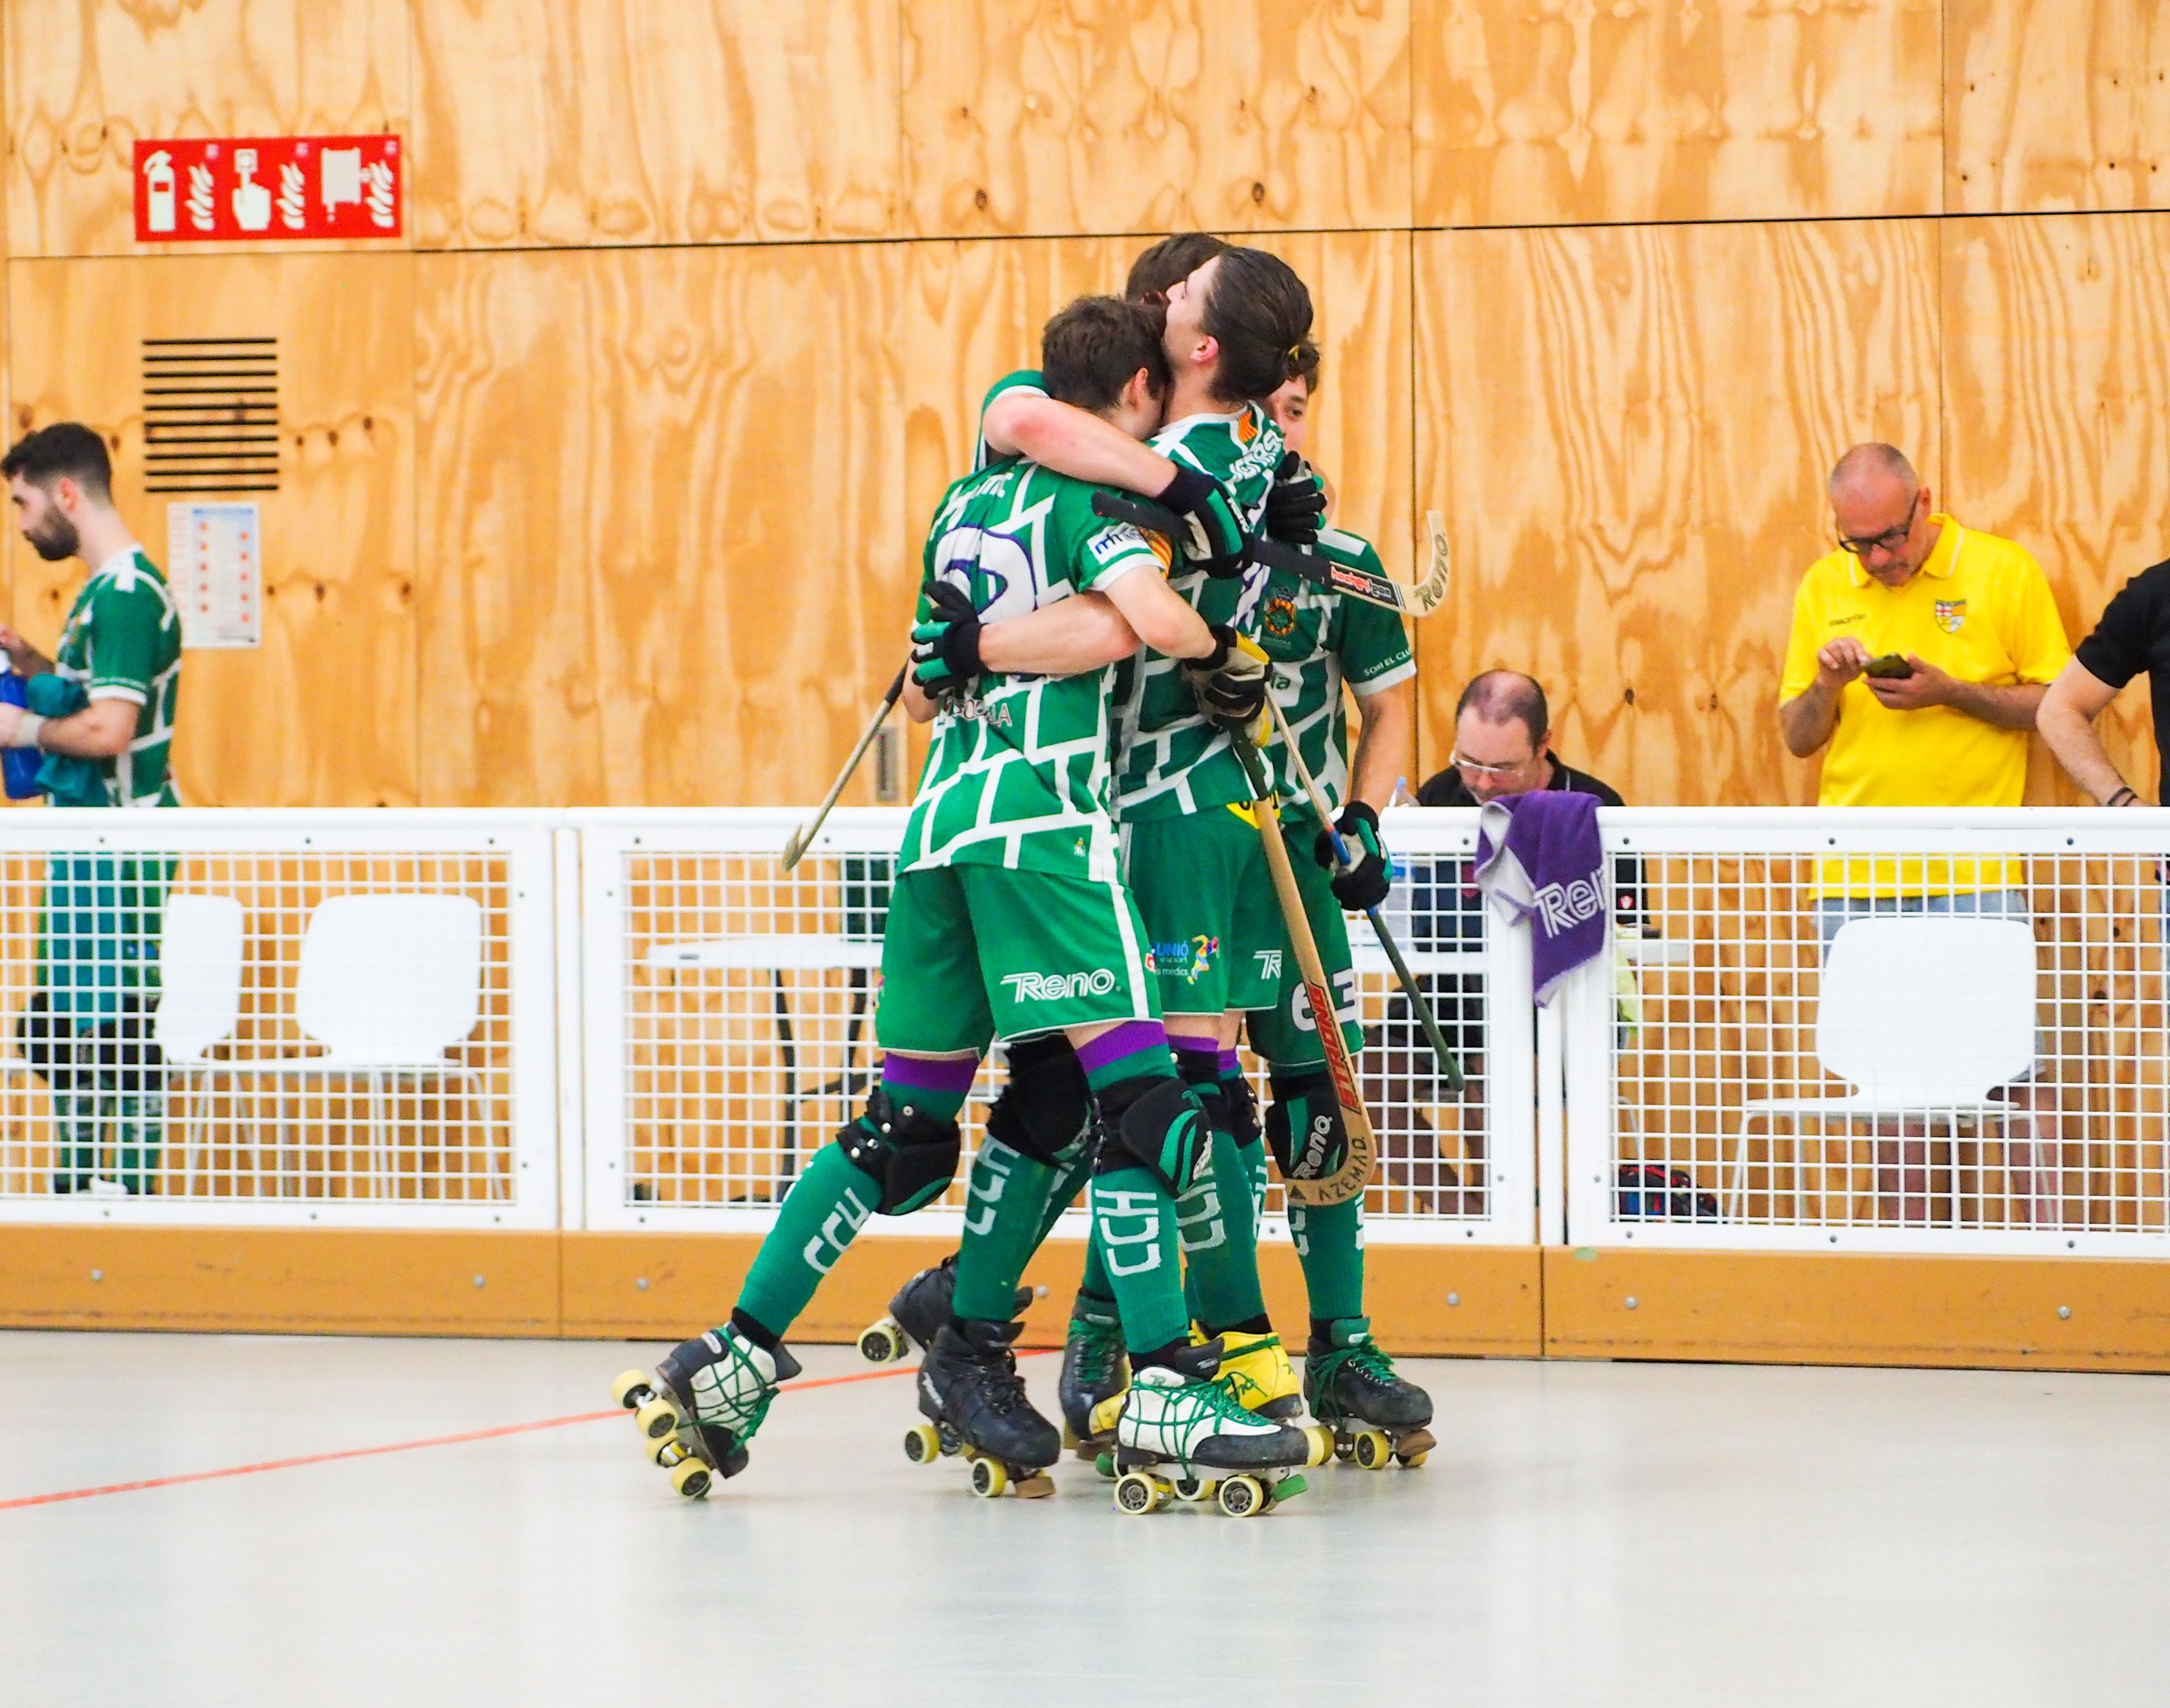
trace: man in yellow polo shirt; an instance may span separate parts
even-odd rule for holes
[[[1852,447],[1832,470],[1828,491],[1841,546],[1811,565],[1797,591],[1778,714],[1788,749],[1800,758],[1825,748],[1818,802],[1825,806],[2011,806],[2021,803],[2036,707],[2071,654],[2046,579],[2034,558],[2018,544],[1969,529],[1932,509],[1932,496],[1905,456],[1887,444]],[[2027,919],[2029,910],[2023,862],[1996,858],[1908,859],[1859,857],[1820,861],[1815,889],[1821,937],[1826,947],[1847,919],[1873,912],[1968,913]],[[2007,1090],[2007,1101],[2037,1108],[2039,1146],[2008,1140],[2009,1222],[2060,1220],[2053,1089],[2039,1085]],[[1900,1191],[1902,1220],[1927,1220],[1926,1143],[1909,1143]],[[1879,1145],[1879,1193],[1890,1192]]]

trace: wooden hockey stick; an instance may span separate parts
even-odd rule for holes
[[[1291,574],[1325,591],[1339,593],[1414,617],[1428,616],[1443,602],[1451,570],[1451,555],[1440,512],[1427,512],[1429,558],[1425,579],[1414,586],[1335,561],[1313,551],[1264,537],[1251,539],[1248,549],[1254,562]],[[1120,520],[1179,542],[1189,537],[1189,526],[1181,517],[1152,501],[1099,491],[1093,495],[1093,511],[1106,520]]]
[[[1464,1088],[1466,1080],[1456,1054],[1448,1048],[1429,1003],[1408,971],[1400,950],[1376,906],[1365,912],[1431,1048],[1451,1092],[1459,1095]],[[1302,757],[1294,735],[1276,702],[1269,695],[1267,703],[1274,723],[1287,749],[1293,768],[1315,814],[1328,835],[1335,857],[1344,873],[1355,864],[1334,820],[1328,801]]]
[[[1296,1179],[1284,1170],[1284,1183],[1290,1198],[1299,1204],[1323,1207],[1345,1203],[1361,1196],[1376,1167],[1377,1145],[1341,1027],[1337,1005],[1323,968],[1278,821],[1278,807],[1259,754],[1245,733],[1233,735],[1231,744],[1245,769],[1253,798],[1252,804],[1286,931],[1295,953],[1346,1132],[1348,1150],[1340,1167],[1332,1175],[1313,1179]],[[1309,1135],[1291,1134],[1291,1161],[1302,1155]]]
[[[901,695],[906,676],[906,667],[901,665],[845,765],[810,820],[788,840],[781,853],[783,871],[792,871],[805,853]]]

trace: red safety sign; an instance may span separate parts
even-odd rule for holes
[[[399,139],[382,136],[138,141],[134,143],[135,236],[141,242],[395,238],[401,234],[403,215]]]

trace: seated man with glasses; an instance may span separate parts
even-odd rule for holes
[[[1797,592],[1777,713],[1783,739],[1797,758],[1825,750],[1817,800],[1821,806],[1991,807],[2021,804],[2037,706],[2071,654],[2043,570],[2023,546],[1966,528],[1932,508],[1932,496],[1903,454],[1886,444],[1863,444],[1846,451],[1827,483],[1838,547],[1810,565]],[[1820,860],[1814,889],[1820,940],[1827,947],[1847,920],[1871,913],[1959,913],[2028,919],[2025,862],[2001,857],[1854,857]],[[2029,1088],[2007,1087],[2005,1100],[2038,1109],[2039,1145],[2012,1137],[2005,1145],[2009,1222],[2056,1225],[2060,1216],[2053,1092],[2039,1073]],[[1910,1121],[1904,1150],[1879,1141],[1878,1197],[1910,1224],[1927,1220],[1927,1146]]]
[[[1420,1028],[1398,995],[1390,1001],[1378,1049],[1362,1059],[1377,1064],[1366,1095],[1381,1116],[1385,1177],[1391,1187],[1408,1175],[1418,1211],[1476,1216],[1486,1214],[1482,1174],[1486,1148],[1478,1086],[1483,1077],[1484,980],[1481,973],[1433,974],[1422,980],[1447,1043],[1456,1050],[1470,1083],[1460,1113],[1461,1163],[1436,1160],[1436,1137],[1419,1108],[1439,1101],[1437,1076]],[[1551,749],[1548,703],[1542,687],[1529,675],[1497,670],[1474,677],[1456,702],[1455,749],[1448,767],[1426,780],[1417,793],[1419,805],[1472,808],[1496,798],[1542,790],[1573,790],[1594,795],[1605,806],[1625,804],[1611,786],[1563,762]],[[1413,862],[1405,887],[1411,946],[1425,951],[1478,951],[1483,941],[1482,898],[1468,862]],[[1638,867],[1624,860],[1615,867],[1619,907],[1633,915]]]

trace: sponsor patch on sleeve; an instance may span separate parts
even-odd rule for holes
[[[1088,551],[1096,562],[1104,567],[1124,557],[1136,552],[1152,550],[1144,534],[1132,524],[1124,522],[1113,524],[1098,531],[1088,542]]]

